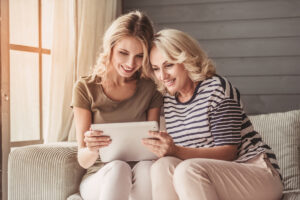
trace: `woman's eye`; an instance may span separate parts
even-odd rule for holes
[[[158,71],[160,69],[158,68],[152,68],[153,71]]]
[[[166,64],[166,67],[171,67],[175,64],[172,63],[168,63],[170,64]]]
[[[122,55],[128,55],[128,53],[123,51],[118,52]]]
[[[142,58],[143,58],[143,54],[138,54],[137,57]]]

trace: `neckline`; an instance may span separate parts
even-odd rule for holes
[[[199,81],[199,82],[196,87],[194,91],[193,95],[188,101],[184,102],[180,102],[177,95],[175,95],[175,99],[178,104],[185,105],[190,104],[195,98],[198,90],[203,81]]]
[[[100,84],[100,88],[103,95],[106,99],[112,103],[118,104],[124,102],[125,102],[131,99],[135,96],[136,96],[138,89],[139,91],[140,85],[140,79],[136,79],[136,87],[134,92],[133,95],[123,100],[117,101],[119,100],[114,100],[107,96],[107,94],[106,94],[102,85],[103,84]]]

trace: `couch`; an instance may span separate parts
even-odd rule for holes
[[[27,146],[14,149],[9,155],[8,168],[8,200],[15,200],[81,200],[78,190],[79,184],[85,170],[79,166],[76,159],[77,155],[77,147],[75,142],[59,142],[59,143],[36,145]],[[283,200],[300,200],[300,194],[300,110],[287,111],[289,112],[264,114],[252,116],[250,118],[256,130],[261,133],[263,138],[272,148],[276,154],[281,170],[285,187]]]

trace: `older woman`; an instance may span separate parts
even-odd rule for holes
[[[216,74],[214,65],[202,50],[196,40],[185,33],[177,30],[168,29],[160,31],[155,37],[150,54],[151,69],[159,90],[165,94],[164,101],[164,112],[166,123],[166,132],[149,132],[154,139],[143,139],[144,144],[160,158],[151,167],[152,193],[154,200],[174,200],[178,199],[185,200],[215,200],[219,199],[226,200],[239,200],[243,199],[268,200],[281,199],[283,186],[276,157],[269,146],[264,143],[258,133],[254,131],[253,127],[243,109],[238,90],[226,79]]]

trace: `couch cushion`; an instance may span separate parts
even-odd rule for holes
[[[254,127],[254,129],[260,133],[264,141],[272,148],[276,155],[279,165],[280,166],[284,184],[284,193],[300,193],[300,146],[299,148],[300,140],[300,110],[291,111],[282,113],[275,113],[258,115],[249,117]]]
[[[8,167],[8,192],[9,200],[66,200],[67,197],[78,191],[80,182],[85,171],[78,163],[77,158],[77,143],[59,142],[60,143],[55,143],[32,145],[16,148],[9,154]]]

